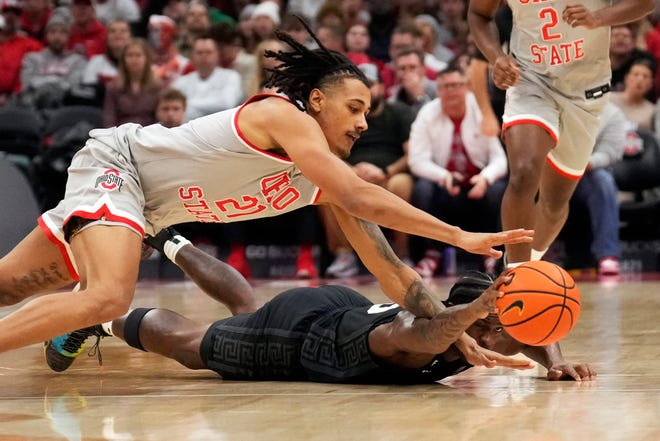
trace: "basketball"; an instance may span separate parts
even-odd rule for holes
[[[529,345],[540,346],[548,345],[561,339],[569,333],[576,323],[580,313],[580,297],[579,290],[574,280],[564,269],[553,263],[545,261],[531,261],[517,266],[508,273],[513,276],[509,283],[501,285],[498,289],[505,294],[497,300],[497,305],[501,324],[512,337],[521,342]]]

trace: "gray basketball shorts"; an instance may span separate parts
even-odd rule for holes
[[[90,138],[83,149],[76,153],[68,170],[68,177],[64,199],[54,208],[42,214],[38,221],[39,225],[51,241],[59,247],[73,278],[78,279],[77,268],[68,242],[72,235],[93,225],[114,225],[125,226],[143,237],[145,221],[143,213],[144,197],[136,168],[117,147],[111,146],[112,136],[104,136],[103,142],[95,138]],[[71,232],[67,225],[72,218],[83,218],[86,222],[76,222],[82,227]],[[110,134],[112,129],[105,129],[98,132],[107,130]]]
[[[503,131],[514,125],[523,124],[535,124],[546,130],[557,143],[547,156],[547,162],[557,173],[572,179],[580,179],[588,164],[594,145],[600,123],[599,117],[608,99],[606,96],[594,99],[568,97],[542,84],[540,79],[533,78],[532,73],[523,73],[517,86],[507,90],[505,108],[503,118]]]

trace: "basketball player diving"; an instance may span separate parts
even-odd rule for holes
[[[292,50],[267,54],[280,62],[267,83],[283,95],[255,95],[242,106],[196,119],[178,127],[166,128],[158,124],[144,127],[130,123],[117,127],[92,130],[85,146],[75,154],[70,167],[64,200],[41,216],[36,227],[0,261],[0,305],[15,304],[43,292],[0,320],[0,352],[48,340],[58,352],[73,358],[81,350],[68,332],[120,317],[128,311],[134,296],[144,235],[154,235],[166,227],[184,222],[228,222],[273,216],[315,203],[329,204],[353,246],[372,258],[366,265],[375,274],[388,298],[420,316],[434,317],[440,307],[423,289],[418,275],[403,264],[386,273],[372,263],[383,260],[381,245],[372,234],[378,225],[445,242],[475,253],[501,257],[501,252],[492,247],[507,243],[530,242],[534,231],[521,229],[496,233],[470,233],[445,223],[409,205],[389,191],[360,179],[343,160],[366,127],[366,116],[370,109],[369,83],[363,73],[343,55],[323,48],[310,50],[286,34],[277,34]],[[457,343],[473,365],[494,363],[467,333]],[[66,291],[78,280],[80,291]]]
[[[179,249],[173,260],[204,292],[227,307],[234,315],[209,325],[201,324],[166,309],[136,308],[120,319],[75,332],[81,339],[93,336],[100,338],[115,335],[133,347],[168,357],[191,369],[211,369],[227,380],[308,381],[346,383],[430,383],[472,367],[454,344],[465,331],[487,350],[506,355],[522,353],[547,368],[547,380],[593,380],[596,376],[595,368],[585,363],[569,363],[564,360],[558,343],[539,347],[524,345],[508,335],[499,322],[495,302],[502,294],[496,288],[510,277],[505,274],[494,280],[484,273],[470,272],[463,275],[451,289],[444,308],[432,318],[420,318],[392,303],[374,304],[349,287],[330,285],[289,289],[279,294],[261,307],[249,284],[236,270],[187,242]],[[159,250],[187,241],[169,228],[148,241]],[[529,360],[506,357],[499,360],[497,365],[528,370],[534,366]],[[50,365],[56,370],[65,370],[71,363],[64,359],[62,365]]]

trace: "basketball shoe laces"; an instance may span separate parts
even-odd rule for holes
[[[91,328],[86,328],[82,330],[72,332],[66,340],[62,347],[63,350],[71,354],[76,354],[81,352],[86,341],[91,336],[97,337],[93,345],[88,351],[88,356],[91,357],[97,356],[99,365],[102,367],[102,356],[100,348],[100,343],[102,336],[96,330],[90,331],[94,334],[89,333]]]
[[[75,359],[84,349],[86,340],[93,335],[97,339],[88,351],[88,356],[91,357],[97,356],[98,362],[101,369],[103,365],[100,347],[100,342],[103,337],[108,335],[101,330],[99,326],[94,326],[82,329],[57,337],[57,339],[65,340],[61,344],[59,351],[53,341],[46,342],[46,356],[48,365],[54,370],[59,371],[66,370]]]

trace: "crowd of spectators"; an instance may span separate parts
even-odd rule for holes
[[[296,16],[304,18],[326,48],[342,52],[363,70],[372,83],[372,111],[369,131],[357,142],[349,162],[358,174],[449,222],[474,230],[491,231],[498,228],[498,207],[507,173],[505,148],[498,137],[501,114],[501,95],[488,80],[488,67],[471,41],[466,19],[467,0],[267,0],[263,1],[235,0],[43,0],[2,0],[0,7],[0,108],[28,107],[45,121],[61,107],[86,105],[102,109],[105,127],[130,122],[144,124],[159,123],[170,126],[235,106],[257,93],[275,93],[263,88],[273,61],[263,56],[266,50],[287,50],[273,35],[279,27],[310,48],[316,45]],[[652,15],[639,22],[612,28],[610,51],[612,70],[612,114],[624,120],[625,131],[660,131],[660,74],[657,67],[660,54],[660,16]],[[330,213],[322,210],[294,218],[292,229],[306,234],[296,240],[301,246],[297,276],[316,277],[321,269],[336,277],[356,274],[361,268],[348,243],[338,231]],[[438,244],[426,244],[416,252],[405,235],[390,232],[396,253],[426,277],[443,271]],[[608,168],[623,156],[623,145],[611,146],[612,138],[601,138],[608,141],[608,161],[599,161],[597,148],[584,187],[607,186],[606,198],[616,198]],[[594,258],[604,272],[619,273],[620,247],[604,244],[594,229]],[[230,263],[249,276],[245,247],[250,235],[240,228],[230,236]],[[315,239],[326,246],[332,261],[320,268],[309,250]],[[498,12],[501,34],[506,36],[506,4]],[[313,234],[316,221],[325,227],[325,234]],[[592,191],[581,190],[578,197],[587,202]],[[597,213],[596,207],[612,207],[599,202],[588,206]],[[484,267],[492,270],[493,262],[484,261]],[[605,234],[611,238],[612,225]]]

